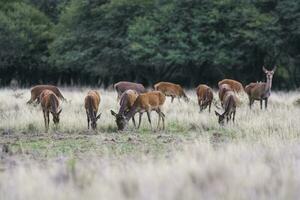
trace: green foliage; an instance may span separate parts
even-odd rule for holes
[[[284,0],[280,1],[270,0],[261,1],[229,0],[204,0],[200,1],[162,0],[103,0],[99,1],[81,0],[46,1],[28,0],[26,1],[2,2],[0,17],[1,32],[1,66],[6,74],[11,67],[12,76],[8,77],[4,84],[14,76],[20,77],[14,73],[25,66],[36,66],[36,73],[47,72],[47,78],[40,76],[46,82],[50,80],[60,83],[97,84],[107,86],[112,83],[121,80],[127,80],[136,81],[148,84],[163,80],[173,81],[189,86],[195,86],[202,81],[212,85],[222,78],[236,78],[245,84],[254,81],[265,80],[261,68],[264,64],[268,69],[276,65],[280,68],[275,76],[273,85],[278,88],[292,88],[300,85],[300,47],[300,2],[296,0]],[[21,81],[28,81],[29,77]]]

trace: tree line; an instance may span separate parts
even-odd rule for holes
[[[224,78],[232,78],[240,81],[244,84],[257,81],[264,81],[264,75],[261,68],[264,64],[269,69],[276,65],[277,69],[274,78],[273,86],[278,89],[294,89],[300,86],[300,1],[295,0],[165,0],[1,0],[0,5],[0,85],[5,86],[10,84],[12,80],[17,80],[22,87],[40,83],[48,83],[66,85],[91,85],[107,87],[113,83],[122,80],[134,81],[149,85],[162,80],[179,83],[187,87],[193,87],[200,83],[207,83],[215,87],[216,82]]]

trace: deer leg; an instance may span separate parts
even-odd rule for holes
[[[47,121],[48,119],[47,124],[48,130],[49,128],[50,118],[49,114],[50,115],[49,111],[47,111]]]
[[[233,114],[233,122],[235,122],[235,117],[236,111],[235,111],[231,114]]]
[[[160,109],[160,114],[162,119],[163,125],[163,131],[165,128],[165,114],[163,112],[162,113]]]
[[[171,103],[173,103],[174,99],[173,95],[172,97],[171,95]]]
[[[134,116],[132,116],[132,120],[135,128],[136,128],[136,124]]]
[[[157,112],[158,116],[158,120],[157,129],[159,129],[160,122],[161,118],[160,110],[155,111]]]
[[[268,98],[266,98],[265,101],[265,109],[267,109],[268,102]]]
[[[139,119],[138,130],[140,126],[141,125],[141,121],[143,113],[139,113]]]
[[[152,131],[152,125],[151,120],[150,111],[149,110],[145,111],[147,112],[148,121],[149,121],[151,129]]]
[[[90,128],[90,120],[88,112],[86,112],[87,117],[88,129]]]
[[[210,102],[209,105],[209,114],[211,111],[211,103],[213,102]]]
[[[43,113],[44,121],[45,128],[47,131],[47,120],[45,111],[43,109]]]

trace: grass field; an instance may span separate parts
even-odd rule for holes
[[[29,89],[12,90],[8,89],[0,89],[0,199],[145,199],[288,199],[297,199],[300,194],[300,177],[297,173],[300,169],[300,108],[295,103],[300,96],[299,92],[284,93],[280,92],[273,93],[269,100],[269,107],[267,111],[258,109],[260,103],[256,102],[253,110],[249,110],[246,96],[241,95],[241,105],[237,108],[236,123],[230,123],[223,127],[219,126],[214,112],[210,113],[206,110],[200,114],[194,91],[188,91],[187,95],[193,100],[189,103],[175,101],[172,105],[168,97],[164,109],[166,120],[166,130],[151,132],[146,116],[143,116],[143,123],[140,130],[135,130],[131,122],[126,131],[118,132],[110,110],[119,110],[115,92],[100,90],[101,96],[100,110],[102,114],[97,131],[88,131],[83,101],[84,97],[88,90],[84,88],[66,88],[61,90],[68,101],[61,104],[63,110],[59,127],[55,129],[51,120],[49,132],[45,134],[43,116],[40,106],[25,105],[30,95]],[[151,118],[156,128],[157,116],[154,111]]]

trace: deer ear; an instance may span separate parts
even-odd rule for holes
[[[61,113],[62,109],[60,109],[60,110],[57,114],[59,115]]]
[[[111,109],[111,114],[116,117],[118,115],[112,110]]]
[[[266,66],[263,66],[262,70],[263,70],[266,74],[268,70],[264,67]]]
[[[220,116],[220,115],[216,110],[215,112],[216,116]]]
[[[97,120],[100,119],[100,118],[102,114],[101,112],[96,118]]]
[[[274,66],[273,70],[271,71],[275,72],[277,68],[277,66]]]

